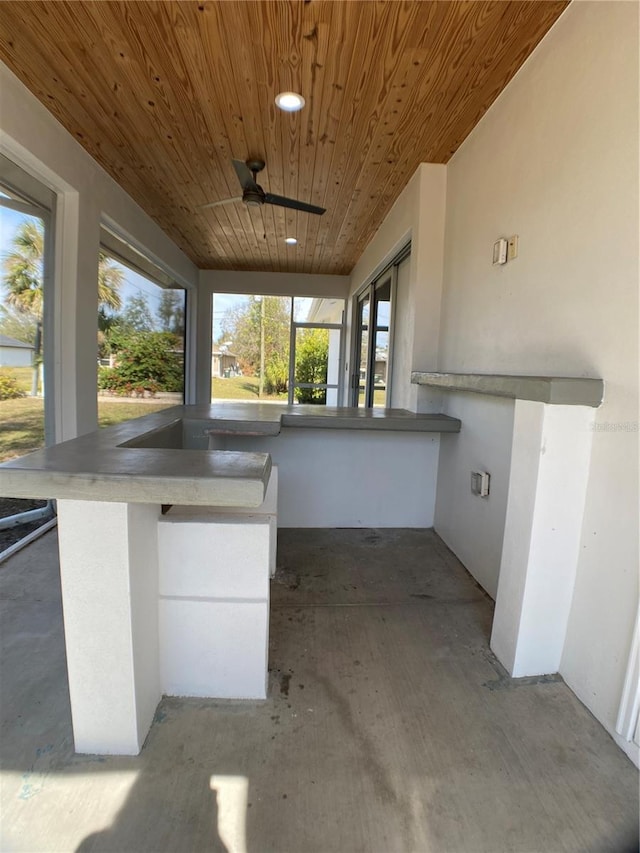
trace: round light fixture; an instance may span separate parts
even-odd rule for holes
[[[275,99],[276,105],[282,110],[288,112],[293,112],[301,110],[305,105],[305,99],[299,94],[292,92],[282,92],[277,95]]]
[[[285,243],[288,245],[296,245],[298,240],[294,237],[288,237],[286,238],[285,239]]]

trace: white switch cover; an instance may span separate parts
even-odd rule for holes
[[[508,245],[507,256],[507,260],[510,261],[518,257],[518,235],[513,235],[509,238]]]
[[[488,497],[489,493],[490,479],[489,473],[483,472],[471,471],[471,490],[472,494],[482,497]]]
[[[493,248],[493,265],[501,265],[507,263],[507,241],[505,238],[501,238],[495,242]]]

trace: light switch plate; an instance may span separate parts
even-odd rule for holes
[[[506,263],[507,259],[507,246],[508,246],[506,238],[501,238],[495,242],[493,248],[493,265],[501,265]]]
[[[472,494],[482,497],[489,497],[490,480],[490,476],[488,472],[475,471],[471,471],[471,490]]]

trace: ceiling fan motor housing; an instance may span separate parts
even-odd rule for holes
[[[264,193],[260,187],[256,189],[246,189],[243,193],[243,200],[245,204],[253,206],[260,206],[264,204]]]

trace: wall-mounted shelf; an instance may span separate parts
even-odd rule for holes
[[[579,405],[597,407],[602,403],[604,394],[604,383],[601,379],[573,377],[501,375],[487,374],[463,374],[414,371],[411,375],[411,383],[435,387],[449,391],[470,392],[502,397],[527,400],[559,405]]]

